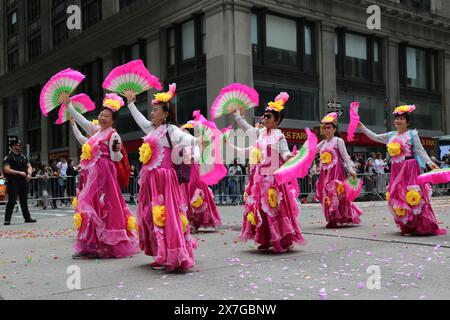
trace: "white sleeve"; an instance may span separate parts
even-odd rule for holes
[[[90,135],[94,135],[95,134],[99,127],[88,120],[82,115],[78,112],[75,109],[72,104],[73,103],[70,103],[68,109],[71,114],[76,122],[82,127],[85,132],[86,132]]]
[[[250,130],[252,131],[257,131],[257,129],[248,123],[240,114],[241,113],[236,112],[235,115],[235,119],[237,123],[238,127],[246,131]]]
[[[387,144],[389,140],[391,133],[377,134],[373,132],[369,129],[363,125],[361,123],[361,129],[364,134],[368,136],[371,140],[385,144]]]
[[[421,160],[428,165],[429,165],[433,162],[432,161],[429,156],[426,152],[420,140],[417,130],[413,130],[412,132],[413,136],[414,146],[414,151]]]
[[[170,125],[168,129],[169,131],[170,137],[174,146],[177,145],[190,146],[194,146],[195,142],[197,139],[190,134],[186,132],[185,132],[176,126],[174,125]]]
[[[143,131],[147,134],[151,131],[152,127],[152,122],[148,120],[147,119],[137,108],[134,103],[131,103],[127,105],[135,121],[141,129]]]
[[[77,140],[81,145],[85,144],[88,140],[88,138],[83,135],[76,124],[75,122],[71,127],[75,137]]]
[[[355,174],[355,170],[354,169],[355,165],[348,154],[347,150],[345,146],[345,142],[341,138],[337,138],[337,146],[340,154],[344,162],[345,167],[347,168],[350,173]]]
[[[279,142],[279,152],[283,160],[286,161],[288,157],[292,155],[291,151],[289,150],[288,143],[284,135],[282,135],[282,137]]]
[[[115,152],[113,149],[114,141],[116,140],[119,142],[117,143],[122,143],[122,141],[118,133],[116,132],[112,134],[110,139],[109,142],[109,146],[110,154],[112,161],[117,162],[121,161],[123,158],[121,151],[119,151]]]

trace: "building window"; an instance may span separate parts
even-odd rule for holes
[[[12,71],[16,69],[19,65],[19,53],[18,49],[16,49],[8,53],[8,71]]]
[[[36,36],[28,40],[28,56],[29,60],[30,60],[40,55],[41,53],[41,36],[39,35]]]
[[[130,5],[135,2],[137,1],[135,0],[120,0],[119,4],[119,8],[122,9]]]
[[[11,36],[17,33],[18,29],[17,12],[18,11],[14,11],[8,15],[8,26],[7,28],[8,32],[8,36]]]
[[[317,89],[299,88],[291,89],[284,87],[275,85],[271,86],[255,83],[255,88],[258,92],[260,96],[260,105],[265,106],[277,96],[280,92],[284,91],[288,93],[290,97],[285,109],[284,114],[284,119],[315,121],[319,120],[319,93]],[[262,116],[264,112],[264,108],[255,108],[255,116]]]
[[[175,48],[175,32],[174,28],[172,28],[168,30],[168,58],[169,66],[173,66],[175,63],[175,57],[176,53]]]
[[[255,10],[251,17],[251,35],[252,51],[254,64],[275,66],[279,66],[283,68],[290,67],[294,67],[299,71],[309,73],[316,73],[315,39],[315,31],[314,24],[303,19],[286,17],[274,14],[268,14],[260,10]]]
[[[400,0],[400,3],[405,5],[411,7],[418,9],[427,11],[431,11],[431,0]]]
[[[439,91],[439,87],[437,75],[438,74],[437,70],[438,64],[437,58],[438,58],[437,52],[433,50],[403,45],[402,44],[400,49],[401,67],[401,79],[402,87],[407,88],[418,89],[437,92]]]
[[[291,19],[287,19],[268,14],[266,17],[266,44],[265,58],[268,63],[278,64],[293,65],[297,65],[297,28],[296,21]]]
[[[86,64],[82,67],[80,69],[81,72],[86,75],[86,79],[80,85],[79,89],[80,91],[89,95],[94,102],[99,103],[103,100],[103,91],[102,87],[103,77],[103,62],[100,58],[92,62]]]
[[[40,18],[40,0],[28,0],[27,3],[27,9],[28,23],[34,22]]]
[[[181,25],[182,37],[182,60],[184,61],[195,57],[195,35],[194,20],[191,20]]]
[[[167,29],[166,33],[167,39],[167,63],[169,77],[203,68],[205,64],[206,42],[206,32],[204,15],[199,15],[183,23],[175,25]]]
[[[52,5],[52,30],[53,46],[56,46],[61,43],[68,39],[68,29],[66,24],[67,22],[66,8],[64,0],[53,0]]]
[[[82,6],[83,28],[84,29],[86,29],[102,20],[102,1],[100,0],[82,0],[81,4]]]
[[[176,107],[177,113],[177,124],[184,124],[191,120],[192,120],[192,115],[194,110],[200,110],[203,115],[207,116],[207,106],[206,95],[207,97],[206,87],[198,87],[193,90],[179,92],[176,96],[176,101],[174,101]]]
[[[341,79],[371,82],[379,83],[383,83],[382,68],[381,40],[373,36],[369,36],[337,30],[335,41],[336,67],[337,71],[337,77]]]

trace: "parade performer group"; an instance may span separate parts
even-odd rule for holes
[[[297,178],[305,177],[317,153],[320,155],[320,175],[316,185],[316,199],[322,204],[327,228],[336,228],[343,225],[360,225],[362,212],[353,202],[361,191],[362,181],[356,177],[354,165],[347,152],[345,142],[338,135],[337,113],[330,113],[321,120],[324,140],[318,143],[316,136],[307,128],[308,139],[299,151],[290,151],[285,137],[278,127],[283,120],[284,110],[288,105],[289,95],[283,92],[267,105],[260,124],[254,128],[240,114],[259,104],[258,92],[242,84],[232,84],[222,89],[211,109],[212,119],[233,113],[238,127],[255,136],[255,144],[246,148],[235,146],[228,140],[226,134],[197,112],[193,114],[194,119],[180,128],[175,123],[175,111],[173,102],[176,92],[176,84],[171,84],[168,91],[155,94],[151,104],[150,120],[135,106],[136,96],[151,89],[162,90],[160,81],[148,71],[139,59],[114,69],[105,80],[103,88],[111,92],[106,94],[98,119],[91,122],[81,114],[95,110],[95,104],[84,94],[72,96],[79,83],[84,80],[84,75],[71,69],[63,70],[52,78],[43,89],[40,102],[42,113],[46,115],[55,108],[60,107],[58,125],[70,120],[74,135],[81,146],[81,172],[77,195],[73,202],[75,212],[74,221],[78,233],[73,258],[120,258],[133,256],[141,250],[154,258],[151,268],[187,271],[196,264],[194,252],[198,244],[191,234],[201,228],[218,228],[222,223],[210,186],[216,183],[227,173],[223,163],[216,163],[205,169],[202,162],[205,154],[205,137],[197,138],[192,131],[201,126],[205,132],[215,136],[213,145],[226,144],[250,159],[250,178],[245,188],[243,221],[240,237],[243,241],[254,240],[261,251],[272,250],[277,253],[287,252],[297,244],[305,243],[299,224],[299,189]],[[431,189],[429,184],[419,182],[421,173],[420,162],[426,163],[431,169],[437,169],[424,150],[416,130],[408,129],[411,123],[409,115],[415,106],[401,106],[394,111],[396,131],[378,135],[361,124],[357,111],[358,103],[352,103],[348,138],[350,142],[358,126],[370,139],[386,144],[391,158],[392,167],[387,196],[389,208],[402,234],[443,235],[447,231],[439,227],[430,203]],[[126,104],[135,121],[144,133],[139,151],[139,159],[142,164],[139,181],[140,188],[136,216],[128,209],[120,190],[128,183],[129,173],[128,159],[120,137],[114,128],[117,123],[118,113]],[[181,159],[175,159],[181,149]]]

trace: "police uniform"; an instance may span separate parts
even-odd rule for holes
[[[4,173],[7,179],[7,184],[8,202],[6,207],[5,218],[5,225],[11,221],[12,213],[18,197],[25,222],[34,222],[30,215],[27,203],[28,189],[28,183],[25,177],[18,175],[13,175]],[[29,162],[27,158],[22,154],[15,154],[12,150],[4,159],[4,165],[9,165],[12,170],[20,171],[25,173],[29,173],[27,171]]]

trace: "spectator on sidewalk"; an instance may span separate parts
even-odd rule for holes
[[[56,165],[58,172],[59,176],[58,181],[58,197],[62,199],[61,200],[62,205],[66,205],[69,203],[67,199],[65,199],[65,195],[67,178],[67,172],[68,164],[66,159],[65,158],[61,158],[59,162]]]
[[[70,159],[67,164],[67,172],[66,170],[67,176],[67,194],[69,198],[72,198],[76,196],[76,179],[79,173],[79,172],[75,165],[74,164],[73,160]]]
[[[231,198],[232,204],[233,205],[237,205],[238,190],[239,176],[242,176],[243,172],[241,166],[238,165],[238,162],[236,158],[233,165],[229,168],[228,175],[229,176],[228,183],[228,190]]]

